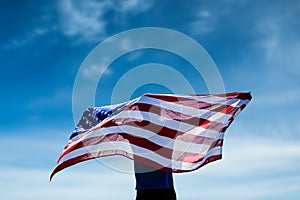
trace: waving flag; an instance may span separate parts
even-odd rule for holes
[[[136,161],[164,171],[179,172],[185,172],[195,170],[210,162],[221,159],[224,133],[240,111],[246,106],[251,99],[250,93],[235,92],[224,94],[175,95],[165,94],[146,94],[133,100],[123,103],[115,105],[91,108],[86,109],[58,160],[58,164],[50,175],[50,180],[59,171],[80,162],[100,157],[114,155],[122,155]]]

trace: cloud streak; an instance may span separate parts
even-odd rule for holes
[[[126,1],[112,1],[108,0],[100,1],[93,1],[76,2],[69,0],[64,1],[60,1],[58,6],[60,15],[60,26],[62,33],[68,37],[72,38],[76,38],[78,43],[85,42],[97,42],[103,39],[108,36],[109,29],[107,25],[113,25],[114,24],[118,26],[122,25],[122,26],[126,25],[127,14],[136,15],[146,11],[152,7],[152,1],[124,0]],[[107,18],[108,12],[114,13],[114,17]]]
[[[104,173],[99,170],[102,166],[98,166],[99,168],[85,166],[85,169],[78,170],[74,169],[65,173],[61,176],[49,184],[48,182],[49,174],[49,170],[41,169],[7,168],[1,167],[0,177],[1,181],[0,185],[2,198],[11,200],[28,199],[35,200],[40,199],[51,200],[55,199],[62,200],[67,197],[75,200],[84,198],[91,199],[97,198],[110,200],[117,199],[134,199],[133,175],[124,174],[107,171]]]
[[[225,139],[225,143],[223,160],[214,163],[204,167],[195,173],[178,175],[175,178],[179,194],[182,199],[197,199],[201,198],[208,199],[216,198],[229,199],[252,199],[281,199],[285,198],[290,199],[296,199],[300,197],[297,191],[300,189],[300,186],[296,183],[300,181],[298,170],[300,166],[300,154],[299,149],[300,145],[299,141],[286,141],[274,140],[270,138],[265,139],[257,137],[250,137],[238,139]]]
[[[74,2],[70,0],[64,1],[59,1],[60,20],[61,28],[62,33],[69,37],[77,37],[81,40],[86,41],[93,41],[98,40],[106,34],[105,25],[106,27],[106,22],[103,18],[104,12],[112,5],[107,1],[96,1]]]
[[[181,174],[175,174],[175,180],[177,193],[180,199],[196,200],[200,198],[210,199],[213,198],[258,200],[259,199],[281,199],[284,197],[288,199],[295,199],[299,198],[299,185],[300,177],[298,171],[300,164],[300,142],[289,140],[282,141],[277,139],[249,136],[245,138],[234,137],[236,134],[232,134],[225,139],[224,150],[224,155],[222,160],[210,164],[197,171]],[[118,172],[106,167],[95,161],[88,161],[70,168],[62,171],[49,185],[48,183],[49,175],[52,169],[48,167],[36,165],[31,167],[28,165],[24,165],[24,161],[33,159],[33,157],[39,158],[41,162],[48,162],[47,159],[53,160],[53,155],[52,158],[40,156],[36,157],[29,148],[24,148],[22,152],[22,156],[16,156],[21,152],[12,150],[9,157],[1,156],[2,162],[7,164],[0,167],[0,172],[2,195],[7,199],[29,199],[33,200],[40,199],[65,199],[66,196],[73,199],[82,199],[83,196],[87,198],[120,199],[129,200],[134,198],[134,186],[135,182],[133,174],[126,174]],[[34,148],[34,152],[38,152],[42,155],[49,155],[55,151],[57,155],[61,148],[55,150],[53,143],[62,145],[62,141],[58,142],[38,139],[18,137],[17,139],[10,137],[1,141],[6,144],[14,144],[17,146],[23,145],[25,147],[33,144]],[[10,159],[19,157],[18,162],[23,163],[22,165],[15,165]],[[8,145],[2,145],[0,151],[4,152]],[[10,140],[15,141],[14,143],[8,141]],[[11,145],[10,148],[14,149]]]

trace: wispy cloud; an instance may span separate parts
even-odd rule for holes
[[[143,1],[134,0],[114,1],[108,0],[96,1],[98,0],[80,1],[64,0],[66,1],[55,1],[55,6],[46,3],[41,6],[43,11],[41,15],[37,16],[34,16],[34,27],[28,22],[21,33],[16,35],[5,43],[2,47],[7,50],[23,47],[33,42],[40,37],[52,33],[61,34],[69,38],[75,42],[72,44],[80,44],[84,42],[98,42],[106,38],[111,31],[110,26],[123,27],[127,25],[128,16],[135,16],[148,10],[153,6],[153,0],[141,0]],[[51,13],[58,12],[58,17]]]
[[[77,37],[81,40],[86,41],[90,41],[99,40],[102,36],[106,34],[105,25],[106,27],[106,22],[103,18],[103,16],[107,10],[113,5],[108,1],[92,1],[76,2],[69,0],[65,1],[59,1],[60,21],[60,27],[63,34],[70,37]]]
[[[193,17],[195,18],[194,20],[190,22],[189,26],[190,28],[190,32],[195,35],[204,34],[206,34],[212,32],[215,28],[215,27],[217,20],[217,15],[211,11],[207,9],[205,9],[198,11],[198,13]]]
[[[106,64],[106,62],[102,64],[93,64],[84,68],[82,72],[84,77],[85,77],[90,80],[98,80],[99,78],[99,74],[104,75],[111,74],[112,72],[112,70],[104,64]]]
[[[110,200],[119,199],[134,199],[134,182],[133,175],[118,173],[113,172],[115,171],[103,170],[106,172],[101,172],[101,165],[96,168],[85,165],[85,169],[80,169],[66,170],[63,175],[49,183],[48,184],[50,170],[44,169],[12,168],[14,167],[6,168],[0,167],[0,175],[1,181],[0,186],[2,189],[1,195],[3,199],[17,200],[22,199],[27,199],[36,200],[41,199],[50,200],[54,199],[61,200],[68,198],[79,200],[83,198],[88,199],[93,199],[97,198]]]
[[[152,7],[154,2],[152,1],[154,0],[127,0],[119,2],[121,3],[120,7],[116,5],[116,9],[117,9],[123,12],[129,12],[135,15],[146,11]]]
[[[278,15],[273,13],[257,19],[257,23],[255,29],[259,35],[258,40],[258,46],[263,52],[266,64],[274,70],[274,68],[283,72],[287,72],[289,74],[295,74],[300,75],[298,68],[300,62],[297,55],[299,54],[300,48],[300,42],[297,38],[300,31],[294,28],[298,22],[298,21],[293,17],[297,9],[292,9],[290,10],[282,10],[282,13],[278,14]],[[300,7],[296,5],[295,7]]]
[[[37,27],[32,30],[29,30],[26,32],[17,37],[13,38],[5,43],[4,45],[3,43],[3,47],[5,50],[9,50],[23,47],[33,42],[40,37],[44,36],[45,35],[50,32],[55,30],[55,26],[46,28],[48,27],[39,26],[41,27]]]
[[[222,160],[208,165],[196,172],[189,174],[184,174],[175,176],[175,180],[178,188],[178,194],[184,199],[197,199],[201,198],[208,199],[214,198],[231,199],[280,199],[284,198],[291,199],[295,199],[299,198],[298,191],[300,187],[297,183],[300,179],[298,169],[300,166],[300,153],[299,149],[300,145],[300,141],[285,141],[269,138],[249,137],[247,138],[233,139],[229,138],[225,140],[224,155]]]
[[[219,178],[215,179],[207,176],[197,176],[197,182],[196,179],[183,180],[184,177],[180,178],[182,182],[180,185],[182,185],[177,191],[180,199],[189,199],[193,200],[202,199],[227,199],[238,200],[242,199],[249,200],[275,200],[288,199],[295,200],[299,199],[299,193],[297,192],[300,188],[299,184],[296,183],[300,181],[300,176],[274,176],[274,178],[267,178],[263,177],[258,180],[241,177],[237,179],[227,179],[223,180]],[[195,187],[191,187],[191,185],[196,185]]]
[[[108,25],[124,26],[126,22],[125,19],[128,14],[135,15],[146,11],[152,7],[152,1],[124,0],[126,1],[112,1],[108,0],[100,1],[93,1],[76,2],[69,0],[61,1],[59,4],[60,21],[62,33],[67,36],[72,38],[76,37],[78,42],[92,42],[99,41],[105,37],[107,37],[108,31]],[[110,12],[114,13],[114,17],[107,18],[106,16]]]
[[[15,19],[13,26],[19,27],[18,32],[13,32],[9,35],[9,39],[5,43],[1,44],[4,50],[9,50],[21,48],[25,47],[37,41],[42,38],[42,39],[46,38],[47,34],[55,32],[58,30],[57,24],[55,22],[55,15],[53,15],[53,9],[51,4],[46,3],[36,4],[34,5],[38,5],[38,11],[31,13],[27,10],[31,3],[29,2],[21,2],[24,3],[24,8],[20,9],[21,15],[26,12],[26,16],[31,16],[31,20],[19,20],[20,17],[17,15],[20,13],[16,13],[15,8],[12,6],[14,10],[4,11],[10,13],[14,13],[15,17],[12,17],[13,21]],[[47,38],[47,42],[52,41],[51,39]],[[9,23],[11,22],[6,22]]]
[[[300,178],[298,171],[300,164],[300,141],[282,140],[254,136],[250,136],[246,138],[235,138],[232,133],[230,137],[225,138],[224,151],[223,159],[210,164],[194,172],[174,175],[176,189],[179,199],[183,199],[196,200],[200,198],[209,199],[213,198],[232,199],[236,200],[243,199],[255,200],[264,199],[295,199],[299,198]],[[21,136],[17,138],[10,137],[0,141],[7,143],[1,146],[2,150],[12,145],[25,147],[32,145],[34,149],[24,148],[22,152],[14,151],[8,156],[1,156],[3,163],[0,167],[0,172],[2,195],[5,199],[17,200],[22,198],[34,200],[39,199],[65,199],[66,196],[73,199],[92,198],[100,197],[104,199],[133,199],[135,194],[134,187],[135,182],[133,174],[125,174],[106,167],[100,164],[96,161],[88,161],[66,169],[59,173],[50,184],[48,184],[49,176],[55,161],[53,159],[61,149],[57,149],[57,144],[61,145],[63,141],[57,142],[50,140],[42,140],[42,138],[25,138]],[[24,165],[25,160],[39,159],[39,161],[49,163],[49,159],[53,161],[53,165]],[[13,156],[18,159],[19,165],[11,161]],[[52,145],[56,143],[56,148]],[[21,154],[17,157],[16,154]],[[110,157],[114,160],[115,157]]]

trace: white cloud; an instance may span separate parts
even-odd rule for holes
[[[101,171],[101,166],[98,166],[99,168],[85,166],[85,169],[78,170],[78,169],[67,170],[62,174],[50,183],[48,183],[50,170],[40,169],[16,168],[12,167],[8,168],[2,167],[0,169],[0,175],[1,181],[0,185],[1,189],[1,195],[3,199],[17,200],[21,199],[36,200],[40,199],[51,200],[55,199],[58,200],[62,200],[68,198],[76,200],[85,199],[104,199],[108,200],[121,199],[127,200],[134,199],[134,182],[133,175],[119,173],[107,170]]]
[[[46,6],[42,8],[45,14],[39,16],[35,19],[35,23],[39,25],[30,28],[17,37],[13,38],[3,45],[3,48],[8,50],[10,49],[19,48],[29,44],[39,37],[47,34],[53,32],[61,33],[75,41],[73,44],[85,42],[98,42],[106,38],[109,31],[107,25],[126,26],[127,24],[127,19],[128,15],[136,15],[144,12],[150,9],[153,4],[153,0],[127,0],[117,1],[105,0],[99,1],[95,0],[81,1],[63,0],[65,1],[57,1],[57,9],[59,14],[58,23],[53,17],[52,13],[49,14]],[[105,16],[109,11],[113,11],[114,16],[109,18]]]
[[[300,166],[300,141],[284,141],[276,138],[276,139],[257,137],[245,137],[243,138],[235,138],[226,140],[224,146],[224,162],[220,165],[215,167],[218,168],[216,171],[221,172],[220,174],[216,173],[215,170],[207,172],[209,174],[213,176],[241,176],[246,177],[250,175],[266,174],[270,173],[270,170],[279,172],[283,172],[296,171]]]
[[[59,6],[59,11],[61,16],[60,20],[61,26],[61,30],[63,34],[71,38],[76,37],[78,41],[76,42],[90,42],[99,41],[106,37],[108,32],[107,27],[108,23],[117,23],[118,26],[126,22],[124,21],[128,13],[135,15],[146,11],[152,7],[152,1],[140,1],[136,0],[116,1],[105,0],[101,1],[75,1],[67,0],[65,1],[60,1]],[[115,15],[109,22],[105,17],[108,11],[114,11]]]
[[[124,50],[122,51],[126,51],[128,52],[130,50],[134,49],[143,48],[144,46],[140,41],[136,41],[134,37],[133,36],[131,37],[124,38],[126,37],[121,38],[120,45],[120,49]]]
[[[110,1],[80,1],[75,2],[70,0],[65,1],[60,1],[59,9],[61,16],[60,20],[61,24],[61,29],[62,33],[70,37],[74,37],[76,36],[80,37],[80,40],[85,40],[90,41],[99,40],[100,37],[106,34],[105,25],[106,27],[106,21],[102,18],[108,8],[112,6]]]
[[[125,39],[122,39],[120,43],[120,47],[121,49],[126,51],[131,50],[133,46],[132,42],[135,42],[131,40],[133,39],[127,38],[123,38]]]
[[[6,43],[3,46],[4,49],[9,50],[22,47],[27,45],[33,42],[40,37],[45,35],[51,31],[52,31],[56,28],[54,26],[52,27],[47,28],[45,27],[37,27],[32,30],[30,30],[26,32],[21,35],[10,40]]]
[[[109,68],[108,66],[106,69],[106,61],[105,64],[93,64],[89,66],[84,68],[82,72],[84,76],[90,80],[98,80],[100,74],[102,75],[107,74],[111,74],[112,72]]]
[[[11,34],[12,38],[7,41],[7,42],[3,44],[3,48],[6,50],[21,48],[27,45],[29,45],[42,37],[43,37],[50,33],[54,32],[58,30],[58,26],[51,20],[53,20],[53,16],[52,12],[49,12],[49,7],[45,6],[46,5],[41,5],[40,9],[41,13],[40,15],[32,17],[32,19],[28,21],[24,24],[22,24],[22,28],[18,32],[14,33]],[[54,42],[47,38],[48,42]],[[19,22],[14,22],[17,23]]]
[[[259,109],[260,116],[267,116],[269,111],[276,114],[267,119],[271,121],[275,118],[280,118],[287,123],[287,117],[291,117],[291,115],[285,117],[283,113],[287,113],[291,109],[295,109],[299,108],[298,104],[300,95],[299,83],[300,77],[299,69],[300,63],[299,55],[300,49],[300,42],[298,38],[298,34],[296,8],[300,5],[278,4],[276,3],[271,5],[263,3],[261,7],[251,8],[245,17],[250,21],[244,24],[253,24],[253,27],[246,27],[249,25],[237,26],[242,30],[240,36],[244,42],[239,44],[239,50],[244,55],[237,58],[232,63],[228,64],[230,71],[226,74],[225,81],[226,87],[235,90],[239,88],[250,90],[253,92],[253,99],[250,104],[254,106],[253,108]],[[295,120],[300,117],[294,116]],[[232,56],[235,58],[235,51]]]
[[[270,70],[276,71],[277,70],[284,74],[295,75],[300,75],[298,67],[300,65],[300,61],[298,57],[300,49],[300,42],[298,39],[298,34],[293,31],[298,31],[292,26],[297,23],[295,18],[291,16],[293,16],[295,10],[291,10],[289,14],[285,12],[268,14],[260,16],[257,20],[256,26],[254,26],[254,30],[258,33],[257,47],[263,52],[265,60],[264,61],[267,66],[269,66]]]
[[[120,10],[124,12],[129,12],[133,14],[138,14],[143,12],[146,11],[152,7],[153,3],[153,1],[149,0],[123,0],[125,1],[121,1],[121,3]],[[118,9],[117,5],[116,8]]]
[[[212,14],[212,12],[208,10],[200,10],[196,15],[194,20],[190,22],[190,25],[189,25],[191,33],[194,34],[198,35],[199,34],[204,34],[209,33],[213,31],[215,27],[216,19],[217,16]]]
[[[181,180],[183,186],[177,189],[179,199],[186,200],[209,199],[213,199],[250,200],[277,200],[286,199],[295,200],[299,199],[299,194],[298,192],[300,188],[299,184],[297,184],[300,180],[300,176],[296,175],[297,176],[289,176],[285,177],[275,176],[275,178],[263,178],[256,180],[251,179],[243,178],[237,179],[223,180],[219,178],[212,178],[208,176],[196,176],[197,180],[193,178],[193,180]]]
[[[299,173],[300,161],[300,141],[290,140],[280,140],[272,137],[264,138],[249,134],[249,137],[236,137],[231,128],[230,136],[225,137],[224,151],[222,160],[211,163],[196,171],[188,173],[174,175],[175,185],[178,197],[182,200],[215,199],[231,199],[235,200],[246,199],[252,200],[269,199],[298,199],[300,187],[299,183],[300,179]],[[55,164],[53,158],[56,157],[61,149],[57,149],[57,145],[63,146],[65,141],[62,135],[57,135],[51,139],[46,140],[41,138],[28,137],[25,132],[24,137],[12,137],[2,138],[0,152],[5,152],[5,149],[12,149],[10,154],[1,155],[0,176],[0,181],[1,194],[3,198],[12,200],[25,199],[35,200],[40,199],[63,199],[70,198],[75,200],[84,198],[91,199],[98,198],[110,200],[115,199],[134,199],[135,194],[134,187],[135,182],[133,174],[124,174],[101,165],[94,160],[85,162],[66,169],[56,175],[51,183],[48,185],[49,175]],[[40,162],[53,163],[53,165],[39,168],[32,166],[28,166],[24,167],[24,160],[41,159]],[[11,161],[13,158],[18,159],[18,164],[13,165]],[[113,162],[115,157],[111,157],[111,162]],[[54,135],[50,131],[47,135]],[[54,133],[62,132],[55,130]],[[23,151],[18,150],[21,146]],[[18,158],[15,154],[19,154]]]
[[[229,137],[225,140],[223,156],[223,160],[209,164],[198,171],[187,174],[176,175],[175,178],[178,193],[181,199],[242,199],[284,199],[298,199],[300,196],[298,192],[300,188],[299,182],[300,178],[298,171],[300,164],[300,141],[287,141],[268,138],[253,137],[234,139],[230,139],[233,137]]]

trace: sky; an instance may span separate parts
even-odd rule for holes
[[[222,77],[226,92],[241,91],[251,91],[253,99],[226,132],[223,159],[210,164],[194,172],[174,175],[175,188],[179,200],[214,199],[247,199],[256,200],[299,199],[300,195],[300,119],[299,115],[300,89],[300,36],[300,2],[296,0],[224,0],[220,1],[198,0],[185,1],[181,0],[127,0],[119,1],[115,0],[89,1],[49,0],[39,1],[0,0],[0,57],[1,61],[0,72],[1,105],[0,126],[0,183],[1,199],[8,200],[31,199],[102,199],[135,199],[134,174],[122,173],[104,165],[102,160],[116,164],[128,161],[117,156],[84,162],[63,171],[56,175],[50,184],[49,176],[74,126],[72,107],[72,92],[77,73],[83,61],[95,47],[108,38],[127,30],[144,27],[159,27],[171,29],[184,34],[201,44],[215,62]],[[141,49],[121,56],[105,70],[97,88],[95,100],[97,106],[110,104],[113,89],[122,76],[137,66],[153,62],[166,65],[176,70],[190,81],[196,93],[207,93],[207,85],[188,62],[173,53],[151,49]],[[171,88],[153,83],[139,86],[132,94],[127,94],[132,98],[148,92],[159,93],[169,93]],[[104,68],[94,67],[84,73],[88,77],[98,73]],[[166,76],[158,72],[154,78],[173,81],[172,76]],[[127,48],[129,44],[119,44]]]

